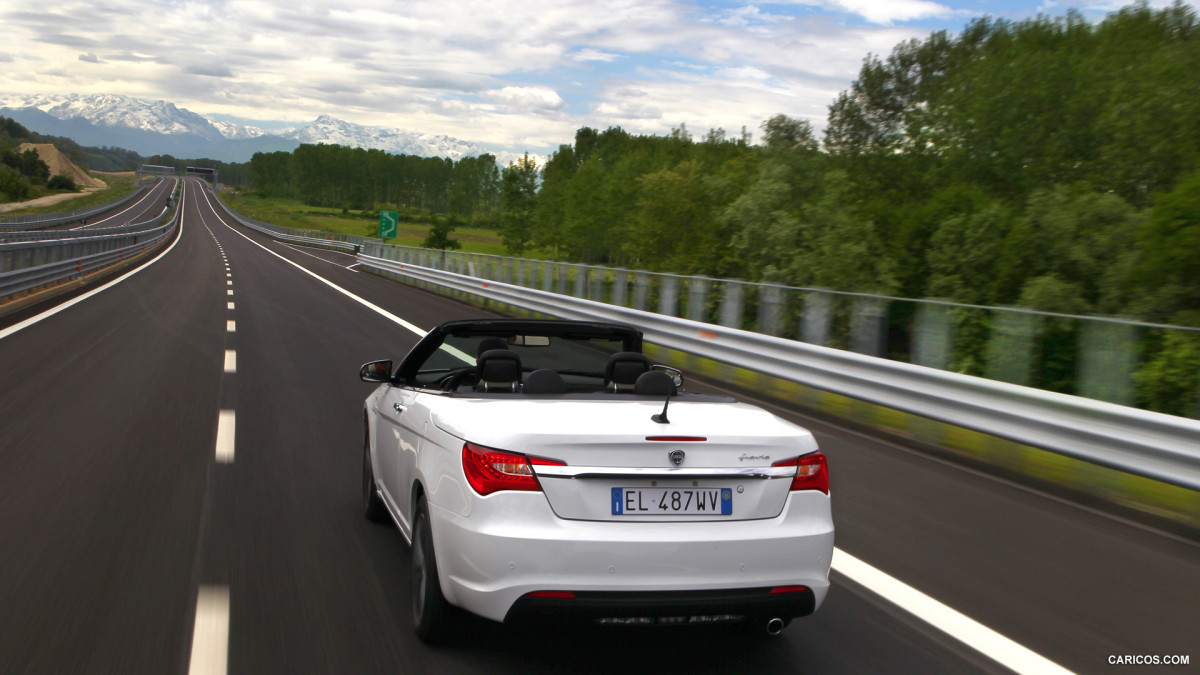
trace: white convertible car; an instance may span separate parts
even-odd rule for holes
[[[502,319],[447,322],[428,332],[393,372],[391,360],[364,364],[359,377],[379,385],[364,404],[363,501],[367,519],[395,522],[412,547],[413,624],[420,639],[437,642],[451,630],[456,608],[503,622],[568,618],[605,625],[676,625],[752,622],[776,635],[792,618],[811,614],[825,599],[834,540],[826,462],[811,433],[753,406],[726,397],[681,391],[680,371],[652,365],[641,352],[642,333],[633,327],[606,323]]]

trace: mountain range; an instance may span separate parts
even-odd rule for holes
[[[85,146],[123,147],[145,156],[166,154],[181,158],[206,158],[229,162],[246,162],[256,152],[290,151],[302,144],[323,143],[382,150],[393,153],[456,159],[486,153],[484,148],[475,143],[441,135],[360,125],[323,115],[304,127],[279,131],[268,131],[257,127],[213,120],[163,100],[153,101],[127,96],[106,94],[0,95],[0,115],[12,118],[30,130],[49,135],[68,137]]]

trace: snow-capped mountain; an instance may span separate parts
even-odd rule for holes
[[[322,115],[309,125],[290,131],[272,133],[256,127],[209,119],[166,101],[151,101],[127,96],[104,94],[0,96],[0,115],[11,117],[33,131],[69,137],[84,145],[125,147],[144,155],[167,154],[191,158],[207,158],[237,162],[248,161],[254,152],[289,151],[303,143],[324,143],[383,150],[387,152],[457,159],[486,152],[480,145],[443,135],[434,135],[400,129],[364,126]]]
[[[432,135],[400,129],[364,126],[344,121],[328,115],[321,115],[312,123],[295,131],[278,134],[282,137],[309,144],[322,143],[382,150],[393,153],[426,156],[448,157],[456,160],[464,156],[477,155],[486,151],[475,143],[460,140],[444,135]]]
[[[98,127],[121,128],[171,135],[193,134],[214,140],[224,137],[208,119],[163,100],[151,101],[133,97],[103,94],[82,95],[70,94],[66,95],[44,96],[39,95],[0,97],[0,107],[14,109],[35,108],[59,120],[82,119]]]
[[[269,134],[264,130],[256,127],[228,122],[218,121],[211,121],[211,123],[221,134],[224,137],[231,140],[236,140],[257,138]]]

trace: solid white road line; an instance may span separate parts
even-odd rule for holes
[[[839,549],[835,549],[832,568],[917,617],[1001,664],[1019,673],[1067,673],[1071,672],[904,583]],[[326,279],[269,249],[231,227],[214,208],[214,212],[226,227],[269,253],[290,264],[340,293],[419,335],[424,336],[426,332],[382,308],[346,290]],[[203,193],[211,208],[211,199]]]
[[[353,266],[344,266],[338,263],[325,259],[303,250],[295,246],[281,242],[278,243],[283,246],[302,254],[327,263],[341,267],[357,273],[357,271],[349,268]],[[328,252],[347,256],[353,258],[354,256],[343,252],[330,250]]]
[[[1070,671],[906,584],[839,549],[835,549],[833,557],[833,569],[919,618],[934,627],[967,645],[1017,673],[1044,674],[1071,673]]]
[[[224,373],[236,373],[236,350],[225,350],[224,355]]]
[[[131,270],[125,274],[99,287],[4,329],[0,330],[0,339],[4,338],[54,315],[96,295],[141,272],[160,260],[171,252],[182,236],[183,223],[182,216],[185,196],[181,198],[179,216],[179,224],[175,240],[163,252],[147,263]]]
[[[193,637],[188,671],[189,675],[224,675],[227,671],[230,613],[230,596],[228,587],[202,585],[199,589],[197,600]]]
[[[69,229],[72,231],[85,228],[90,228],[116,218],[122,214],[138,206],[148,199],[152,199],[157,198],[156,193],[160,190],[160,185],[156,185],[153,189],[132,205],[113,215],[98,221]],[[172,187],[172,193],[174,188]]]
[[[218,463],[231,463],[234,459],[234,449],[236,419],[235,410],[224,409],[219,411],[218,426],[215,448],[215,458]]]

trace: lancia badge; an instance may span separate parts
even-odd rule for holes
[[[668,456],[673,465],[678,466],[683,462],[685,455],[684,450],[676,449],[669,452]]]

